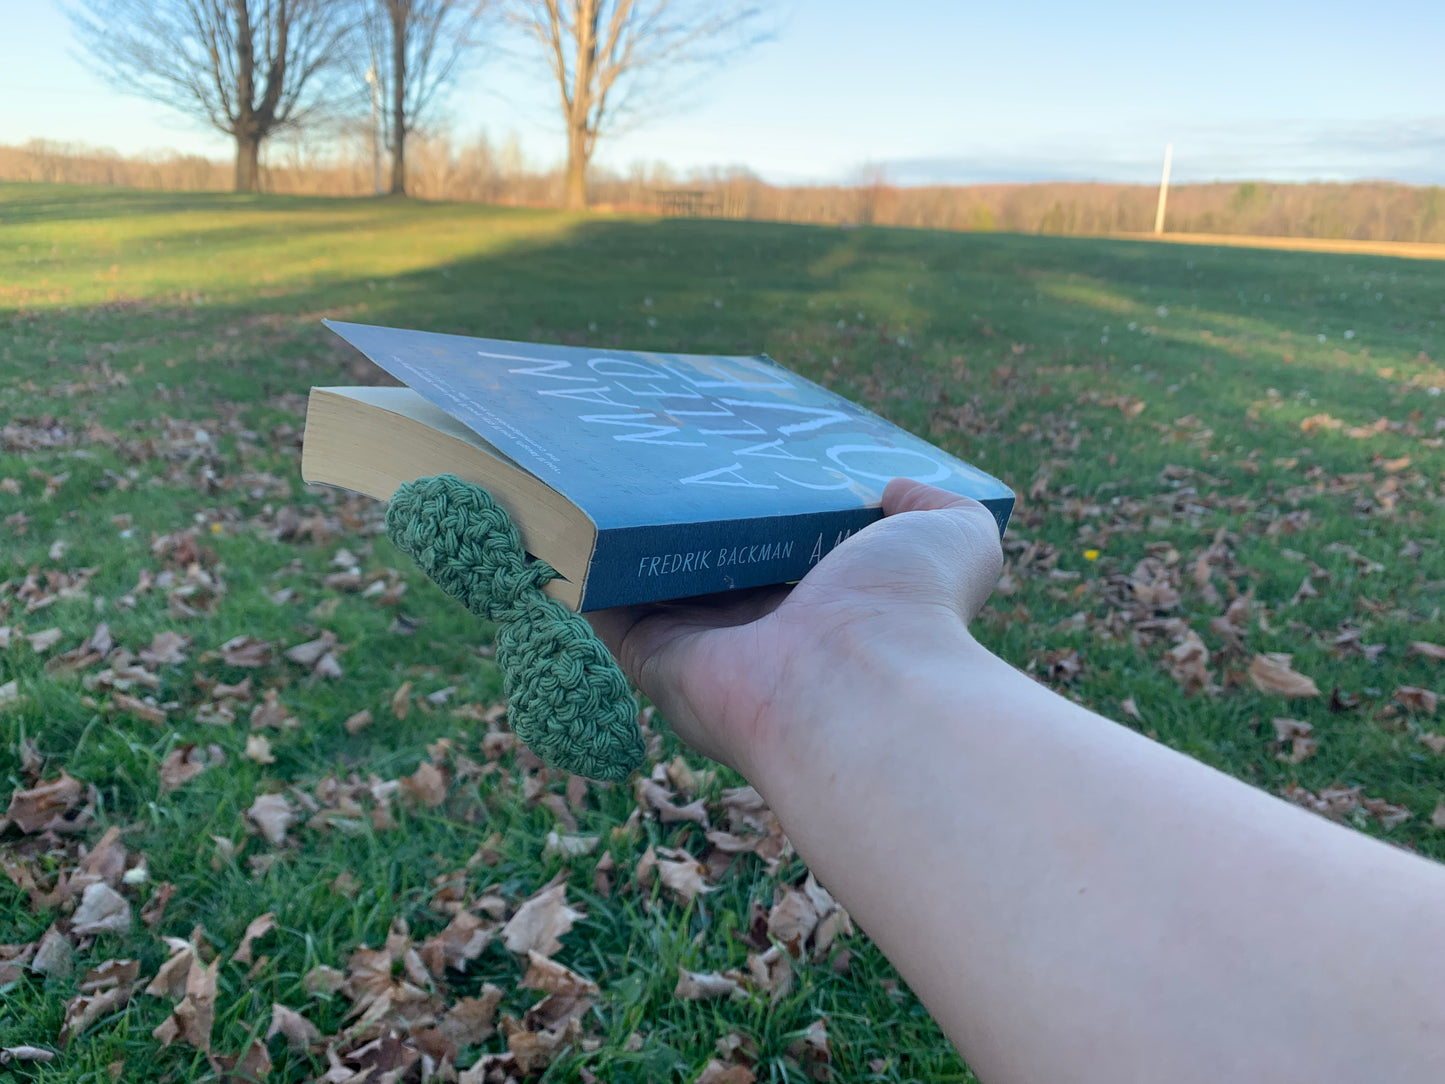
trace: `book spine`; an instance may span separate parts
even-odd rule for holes
[[[587,611],[798,581],[836,546],[882,516],[881,509],[873,507],[789,516],[600,530],[579,608]],[[1012,510],[1012,498],[984,502],[998,521],[1001,537]]]

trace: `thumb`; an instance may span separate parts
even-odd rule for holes
[[[965,620],[970,622],[986,602],[1003,570],[1003,557],[998,527],[992,513],[976,500],[906,478],[896,478],[889,482],[881,498],[885,518],[879,526],[922,543],[931,559],[936,589],[947,586]]]

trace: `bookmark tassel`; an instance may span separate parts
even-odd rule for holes
[[[474,614],[497,623],[496,659],[503,671],[509,724],[518,737],[549,766],[599,780],[623,780],[644,762],[644,743],[637,719],[637,707],[624,676],[587,621],[541,591],[544,584],[559,575],[547,563],[527,558],[514,523],[486,491],[449,473],[402,484],[393,496],[386,517],[388,537],[435,583]]]

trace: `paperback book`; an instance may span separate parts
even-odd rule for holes
[[[503,341],[328,321],[327,325],[405,387],[318,387],[311,390],[301,466],[305,481],[339,486],[383,500],[412,478],[450,472],[487,489],[515,521],[527,551],[560,572],[547,591],[572,609],[583,611],[796,581],[845,539],[880,517],[882,488],[895,476],[914,478],[981,501],[1004,532],[1014,505],[1014,492],[995,478],[763,356],[712,356],[596,349]]]

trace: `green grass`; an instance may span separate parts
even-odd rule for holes
[[[61,644],[39,656],[21,639],[0,655],[0,685],[15,679],[22,699],[0,710],[0,798],[25,785],[24,745],[95,789],[89,843],[114,823],[151,878],[125,892],[139,905],[165,880],[177,890],[158,928],[98,937],[77,963],[138,957],[144,983],[165,956],[157,936],[203,935],[224,956],[257,913],[274,911],[278,927],[258,944],[264,965],[222,964],[214,1049],[235,1054],[266,1029],[273,1000],[304,1011],[328,1035],[341,1026],[347,1003],[307,995],[300,978],[318,962],[341,968],[358,944],[379,945],[398,916],[419,940],[447,922],[431,905],[435,877],[464,871],[469,889],[523,900],[563,868],[542,846],[556,816],[521,790],[527,766],[506,755],[495,772],[455,783],[440,809],[399,803],[396,828],[323,831],[299,825],[279,850],[247,832],[243,812],[259,793],[355,775],[391,780],[414,771],[438,738],[480,763],[479,730],[452,709],[499,700],[499,673],[480,652],[491,632],[451,606],[377,534],[374,507],[305,493],[296,472],[302,398],[309,385],[351,381],[362,366],[318,326],[322,316],[488,336],[667,350],[767,353],[999,475],[1024,494],[1011,534],[1010,594],[997,595],[977,629],[994,650],[1115,718],[1131,697],[1140,730],[1268,790],[1353,785],[1414,815],[1388,831],[1362,807],[1347,816],[1360,829],[1445,859],[1445,834],[1430,819],[1445,790],[1445,761],[1422,742],[1443,720],[1388,707],[1399,686],[1442,687],[1440,664],[1410,653],[1410,641],[1445,642],[1441,422],[1445,263],[1032,237],[598,217],[480,207],[0,185],[0,427],[0,480],[0,579],[0,625],[28,634],[58,625]],[[635,805],[628,788],[591,788],[577,818],[603,849],[568,865],[569,893],[588,910],[558,957],[600,983],[602,998],[583,1028],[592,1039],[554,1061],[546,1080],[692,1080],[731,1031],[756,1042],[760,1080],[806,1080],[787,1048],[823,1014],[841,1080],[971,1080],[937,1029],[862,934],[850,939],[851,968],[803,964],[782,1001],[676,1002],[676,970],[742,967],[750,906],[803,872],[795,858],[773,876],[746,856],[691,908],[631,887],[631,872],[649,843],[706,851],[697,825],[625,824]],[[320,680],[286,660],[252,672],[257,688],[275,688],[301,726],[269,733],[277,761],[266,767],[242,757],[248,726],[197,722],[198,677],[232,682],[249,672],[203,656],[236,635],[295,645],[329,629],[341,640],[342,680]],[[140,994],[22,1079],[80,1081],[129,1081],[202,1079],[212,1071],[196,1050],[151,1039],[170,1005]],[[132,651],[169,628],[193,638],[186,662],[159,667],[170,719],[159,726],[107,708],[107,693],[45,663],[89,637],[100,620]],[[225,592],[209,612],[177,617],[159,589],[122,604],[143,570],[163,571],[152,539],[192,528]],[[53,1045],[77,980],[27,976],[0,992],[0,1045]],[[1211,649],[1216,694],[1185,695],[1164,662],[1181,629],[1148,618],[1183,619]],[[523,969],[496,944],[445,991],[450,999],[494,982],[508,990],[502,1009],[518,1016],[538,995],[514,989]],[[1288,652],[1325,696],[1292,701],[1257,691],[1245,675],[1256,652]],[[408,587],[397,608],[322,583],[342,545],[369,575],[393,568]],[[1175,571],[1181,604],[1172,614],[1135,612],[1128,577],[1150,555]],[[0,877],[0,944],[32,942],[57,918]],[[188,742],[217,745],[228,759],[179,790],[162,793],[155,772],[169,751]],[[83,567],[94,570],[82,591],[27,614],[21,584]],[[1297,765],[1277,758],[1272,717],[1311,722],[1319,752]],[[311,1080],[326,1060],[275,1039],[271,1080]],[[456,685],[449,704],[397,719],[386,705],[404,680],[421,694]],[[273,530],[283,507],[329,516],[329,535],[274,541]],[[1251,599],[1238,644],[1210,623],[1237,594]],[[602,852],[614,856],[618,892],[595,894],[592,869]],[[29,854],[36,842],[12,831],[0,839],[0,857]],[[1365,655],[1335,645],[1343,627],[1382,650]],[[339,722],[365,707],[377,722],[354,737]],[[54,447],[24,448],[22,439],[58,425]],[[497,864],[466,864],[497,833]],[[1197,580],[1194,564],[1218,537],[1217,561]],[[1312,567],[1317,597],[1291,601]],[[393,630],[397,609],[419,624],[411,636]],[[352,896],[332,887],[343,870],[360,886]],[[1360,706],[1331,711],[1336,686]],[[237,845],[233,858],[219,857],[215,835]],[[1343,428],[1300,424],[1325,414]],[[1384,432],[1350,436],[1385,417]]]

